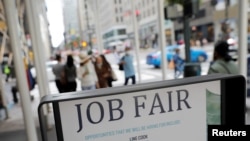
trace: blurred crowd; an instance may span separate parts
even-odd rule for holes
[[[78,56],[76,57],[71,54],[68,54],[64,62],[61,54],[56,54],[57,64],[53,66],[52,70],[55,76],[55,82],[59,93],[69,92],[73,92],[77,90],[77,79],[80,80],[81,90],[91,90],[103,88],[113,87],[113,81],[117,81],[117,77],[110,63],[106,58],[105,54],[90,54],[87,52],[80,52]],[[131,50],[130,46],[125,48],[125,53],[121,55],[121,53],[117,52],[115,46],[112,51],[117,65],[122,65],[124,73],[125,80],[124,85],[128,85],[129,79],[132,79],[132,84],[136,84],[135,70],[133,64],[133,56],[130,52]]]

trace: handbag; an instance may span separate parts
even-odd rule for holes
[[[112,81],[117,81],[118,80],[117,76],[113,70],[111,72]]]
[[[172,58],[168,65],[169,70],[170,69],[174,69],[175,68],[175,64],[173,59]]]
[[[119,70],[123,71],[124,69],[123,64],[121,63],[118,64]],[[124,55],[121,59],[121,61],[123,61],[125,56]]]
[[[123,65],[124,64],[119,64],[119,70],[123,71],[124,70]]]
[[[67,83],[67,78],[66,69],[64,65],[64,68],[61,73],[60,82],[62,85],[66,85]]]

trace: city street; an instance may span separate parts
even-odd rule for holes
[[[200,61],[201,70],[194,71],[198,74],[207,75],[213,57],[214,45],[217,41],[227,41],[230,47],[229,52],[239,66],[234,66],[222,60],[228,61],[227,44],[217,45],[215,59],[222,59],[215,62],[212,69],[216,72],[236,74],[239,70],[240,74],[247,74],[247,91],[250,89],[250,63],[249,59],[250,55],[250,0],[213,0],[209,1],[189,0],[184,1],[172,0],[145,1],[107,0],[95,0],[91,1],[85,0],[10,0],[0,1],[0,11],[1,19],[0,24],[1,60],[2,72],[0,76],[0,141],[7,141],[42,141],[41,135],[38,114],[38,107],[43,97],[49,95],[56,98],[69,98],[66,93],[59,93],[54,80],[55,68],[52,72],[52,66],[60,61],[53,60],[56,55],[60,53],[62,62],[67,62],[67,67],[63,68],[67,83],[67,88],[74,84],[69,82],[74,79],[74,71],[71,67],[74,61],[77,67],[85,61],[77,55],[83,51],[96,53],[109,50],[115,46],[117,51],[124,51],[124,47],[131,47],[133,55],[133,64],[135,71],[136,84],[150,83],[147,85],[135,85],[132,89],[124,86],[125,78],[124,70],[120,70],[115,56],[112,52],[105,55],[118,79],[112,82],[113,88],[100,89],[100,97],[107,93],[114,98],[111,92],[132,94],[133,88],[138,92],[143,93],[135,88],[139,87],[146,91],[145,86],[151,86],[147,89],[159,89],[152,83],[159,81],[159,83],[174,81],[177,87],[182,84],[176,79],[184,82],[190,72],[188,66]],[[188,140],[185,135],[190,135],[190,140],[199,139],[186,131],[191,127],[200,131],[207,129],[204,124],[208,124],[210,114],[213,120],[227,119],[227,109],[234,110],[229,107],[222,107],[230,95],[225,89],[230,91],[226,81],[216,81],[216,83],[204,83],[204,89],[198,91],[203,83],[197,83],[199,87],[189,87],[192,91],[183,99],[180,90],[173,90],[173,98],[172,92],[167,92],[168,100],[168,112],[172,112],[176,105],[178,117],[189,120],[186,127],[182,121],[180,128],[167,128],[168,135],[160,134],[157,130],[150,132],[151,139],[165,139],[162,135],[174,140]],[[80,132],[86,124],[83,108],[87,108],[87,118],[90,122],[90,127],[94,122],[102,130],[106,132],[105,128],[109,128],[106,123],[99,125],[92,113],[101,115],[101,121],[106,118],[106,114],[102,113],[103,109],[99,114],[95,109],[90,113],[90,106],[83,106],[89,103],[82,100],[83,105],[74,103],[70,106],[58,100],[56,104],[44,103],[44,120],[47,125],[48,140],[57,140],[56,134],[63,134],[63,140],[83,140],[82,135],[86,136],[84,140],[97,140],[97,128],[91,129],[90,133]],[[173,54],[164,54],[168,61],[162,63],[160,47],[176,43],[183,45],[177,51],[175,46],[168,46],[165,52],[180,53],[180,59],[174,58],[175,62],[172,68],[168,66]],[[250,92],[247,92],[246,104],[246,108],[239,108],[235,110],[246,110],[246,124],[250,126]],[[116,104],[108,101],[110,117],[107,122],[118,120],[116,113],[113,114],[110,110],[117,111]],[[77,120],[72,115],[77,115],[80,129],[73,135],[66,136],[75,126],[71,121]],[[77,91],[68,94],[86,96],[87,92],[82,90],[80,81],[77,77]],[[159,117],[146,120],[132,120],[146,123],[163,119],[165,125],[170,127],[165,117]],[[193,91],[199,95],[191,96],[197,104],[192,107],[186,100]],[[185,75],[181,74],[178,79],[174,69],[174,65],[179,66]],[[189,59],[184,59],[186,46],[191,46]],[[163,107],[160,100],[166,100],[166,98],[158,97],[158,92],[154,92],[161,108],[163,114]],[[244,93],[237,91],[246,89],[233,87],[236,94],[234,98]],[[180,102],[184,102],[189,111],[183,111]],[[84,68],[84,77],[90,73],[91,68]],[[189,83],[184,85],[183,89],[195,82],[192,77]],[[192,113],[200,113],[193,118],[185,118]],[[123,119],[120,123],[116,123],[111,126],[117,127],[125,123]],[[183,63],[182,59],[189,60],[184,67],[179,65]],[[130,136],[131,141],[145,135],[136,136]],[[55,122],[68,123],[55,127]],[[209,98],[210,86],[217,91],[211,90],[211,102]],[[105,70],[100,70],[99,74],[106,76]],[[150,115],[154,114],[152,109],[157,105],[153,103]],[[191,122],[203,123],[204,127],[200,130],[202,126]],[[58,65],[56,74],[62,73]],[[207,76],[198,79],[203,81],[207,80]],[[106,81],[106,78],[99,78],[99,82]],[[32,83],[32,75],[38,83]],[[198,93],[206,90],[206,96]],[[18,102],[15,97],[15,90],[17,90]],[[123,140],[130,135],[121,135]],[[184,136],[175,136],[172,132],[177,133]],[[133,85],[130,78],[127,85]],[[57,130],[67,126],[67,130]],[[121,92],[122,88],[131,91]],[[76,106],[77,111],[69,109]],[[72,54],[73,59],[69,58],[68,54]],[[30,75],[29,66],[33,67]],[[89,92],[97,94],[98,90]],[[236,100],[228,102],[233,105]],[[136,118],[140,116],[136,110]],[[94,101],[99,101],[95,95]],[[174,102],[177,96],[177,106]],[[78,114],[71,114],[72,110]],[[194,129],[190,133],[197,133]],[[167,90],[171,89],[168,83]],[[92,78],[86,78],[86,82]],[[71,103],[70,98],[66,101]],[[127,112],[122,113],[130,113],[131,109]],[[126,133],[131,129],[127,128]],[[130,102],[126,96],[126,101]],[[173,119],[168,116],[168,120]],[[134,99],[138,96],[133,95]],[[192,66],[189,68],[194,70]],[[222,105],[218,104],[222,101]]]
[[[21,107],[20,103],[16,105],[10,105],[9,110],[10,117],[9,119],[5,121],[1,121],[0,130],[0,137],[1,137],[6,140],[12,138],[7,133],[11,134],[15,132],[15,134],[18,134],[21,138],[25,138],[24,135],[24,128],[25,130],[23,119]],[[145,61],[146,55],[150,52],[154,50],[152,49],[149,49],[145,50],[140,50],[140,57],[141,73],[142,83],[158,81],[162,81],[162,73],[161,69],[157,68],[154,68],[154,66],[150,66],[146,64],[146,59]],[[112,54],[108,54],[107,58],[110,62],[118,77],[118,81],[113,82],[114,86],[122,86],[124,81],[124,75],[122,71],[118,70],[118,66],[114,63],[114,58]],[[31,93],[35,98],[33,102],[32,103],[32,108],[33,114],[35,118],[37,128],[39,126],[37,112],[37,107],[39,103],[40,99],[38,88],[36,87],[35,89],[31,91]],[[246,103],[247,103],[248,110],[246,114],[246,124],[250,124],[250,99],[247,99]],[[52,94],[57,94],[58,92],[54,82],[50,82],[49,85],[51,93]],[[48,131],[49,136],[49,140],[56,140],[56,136],[54,135],[56,134],[55,130],[52,125],[52,130]],[[202,74],[205,75],[207,71],[209,65],[209,61],[208,61],[201,64],[202,66]],[[6,85],[5,89],[7,93],[9,93],[8,97],[10,102],[11,100],[10,87],[12,86],[14,82],[10,82]],[[212,46],[207,46],[203,48],[208,51],[207,52],[209,55],[209,60],[211,60],[212,54]],[[173,79],[173,70],[168,69],[167,72],[167,76],[169,80]],[[49,116],[49,124],[54,125],[53,115],[53,111]],[[80,91],[80,84],[78,80],[78,86],[77,90]],[[40,134],[39,127],[38,129],[37,131],[39,135]],[[135,61],[134,65],[138,64]],[[50,110],[52,111],[52,106]]]

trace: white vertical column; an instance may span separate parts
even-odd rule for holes
[[[15,0],[4,0],[4,4],[6,12],[7,20],[8,24],[9,32],[11,38],[11,42],[12,50],[14,54],[14,62],[18,86],[20,94],[20,98],[21,100],[23,113],[24,121],[26,128],[26,132],[28,141],[38,141],[35,125],[35,123],[32,112],[28,86],[27,80],[26,75],[21,48],[22,45],[20,41],[21,41],[21,37],[19,35],[21,30],[20,29],[18,20],[17,9],[16,5]]]
[[[99,5],[98,0],[95,1],[96,11],[95,9],[96,13],[95,20],[96,21],[95,26],[96,24],[96,33],[97,37],[96,35],[97,39],[97,45],[99,53],[102,53],[103,49],[104,49],[102,40],[102,36],[101,31],[99,17]]]
[[[239,18],[238,22],[239,34],[239,42],[238,40],[239,45],[238,50],[239,48],[238,57],[238,61],[240,70],[240,74],[242,74],[247,80],[247,51],[248,53],[247,44],[247,34],[248,12],[248,0],[240,0],[239,3],[239,13],[238,11]]]
[[[8,105],[7,106],[8,102],[7,104],[7,98],[8,98],[4,87],[5,83],[5,79],[3,79],[3,76],[1,71],[0,73],[0,91],[1,93],[0,98],[2,99],[2,103],[5,107],[4,106],[5,114],[5,119],[8,119],[9,117],[9,111],[7,107]]]
[[[133,20],[134,32],[134,38],[135,42],[134,40],[135,48],[135,53],[137,65],[137,70],[139,83],[141,83],[141,69],[140,65],[139,50],[139,39],[138,30],[137,19],[135,11],[136,11],[135,6],[135,0],[132,0],[132,16]]]
[[[162,0],[157,0],[158,6],[158,25],[159,29],[158,33],[160,41],[159,45],[161,49],[161,65],[162,75],[163,73],[162,77],[164,77],[161,79],[166,80],[167,78],[166,71],[167,67],[166,52],[166,48],[165,50],[166,45],[165,28],[164,11],[164,1]]]
[[[42,97],[48,94],[49,94],[48,78],[47,77],[45,63],[46,62],[45,55],[44,46],[46,41],[45,40],[46,35],[42,36],[44,34],[46,34],[41,30],[45,27],[42,27],[42,22],[45,22],[40,19],[44,16],[42,13],[41,7],[39,7],[43,0],[25,0],[25,4],[27,12],[26,11],[27,15],[29,26],[32,42],[33,49],[34,53],[34,58],[37,78],[39,89],[39,93],[41,98]],[[45,110],[45,114],[47,114],[49,111],[49,105],[47,105],[47,113]],[[47,119],[47,125],[49,129],[50,127],[50,126]]]
[[[28,21],[29,25],[33,48],[35,61],[35,65],[37,73],[37,77],[39,88],[39,92],[41,97],[46,95],[49,93],[48,80],[47,75],[45,69],[46,71],[45,63],[46,61],[44,53],[44,42],[43,44],[44,38],[43,40],[42,34],[44,34],[41,30],[41,22],[40,18],[45,15],[42,15],[41,10],[39,13],[40,8],[37,6],[41,3],[37,1],[39,0],[25,0],[26,8],[28,17]]]

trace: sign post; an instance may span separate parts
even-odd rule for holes
[[[42,115],[42,105],[48,103],[52,103],[54,111],[55,121],[58,140],[71,141],[101,141],[106,140],[133,141],[142,140],[140,141],[154,140],[163,141],[169,138],[176,141],[189,140],[194,140],[205,141],[207,138],[207,124],[213,124],[217,125],[224,124],[233,124],[244,125],[245,119],[245,89],[241,88],[235,90],[233,86],[236,82],[244,88],[245,78],[239,75],[216,75],[207,76],[190,77],[180,80],[181,79],[149,83],[140,84],[121,87],[102,89],[77,93],[71,93],[63,95],[49,95],[44,97],[41,102],[38,109],[40,118]],[[46,136],[43,126],[41,126],[42,136]],[[232,111],[230,105],[236,106],[237,110]],[[230,97],[236,92],[237,91],[237,97]],[[237,119],[231,115],[237,114]],[[44,124],[40,119],[40,125]],[[233,105],[231,102],[238,103]]]

